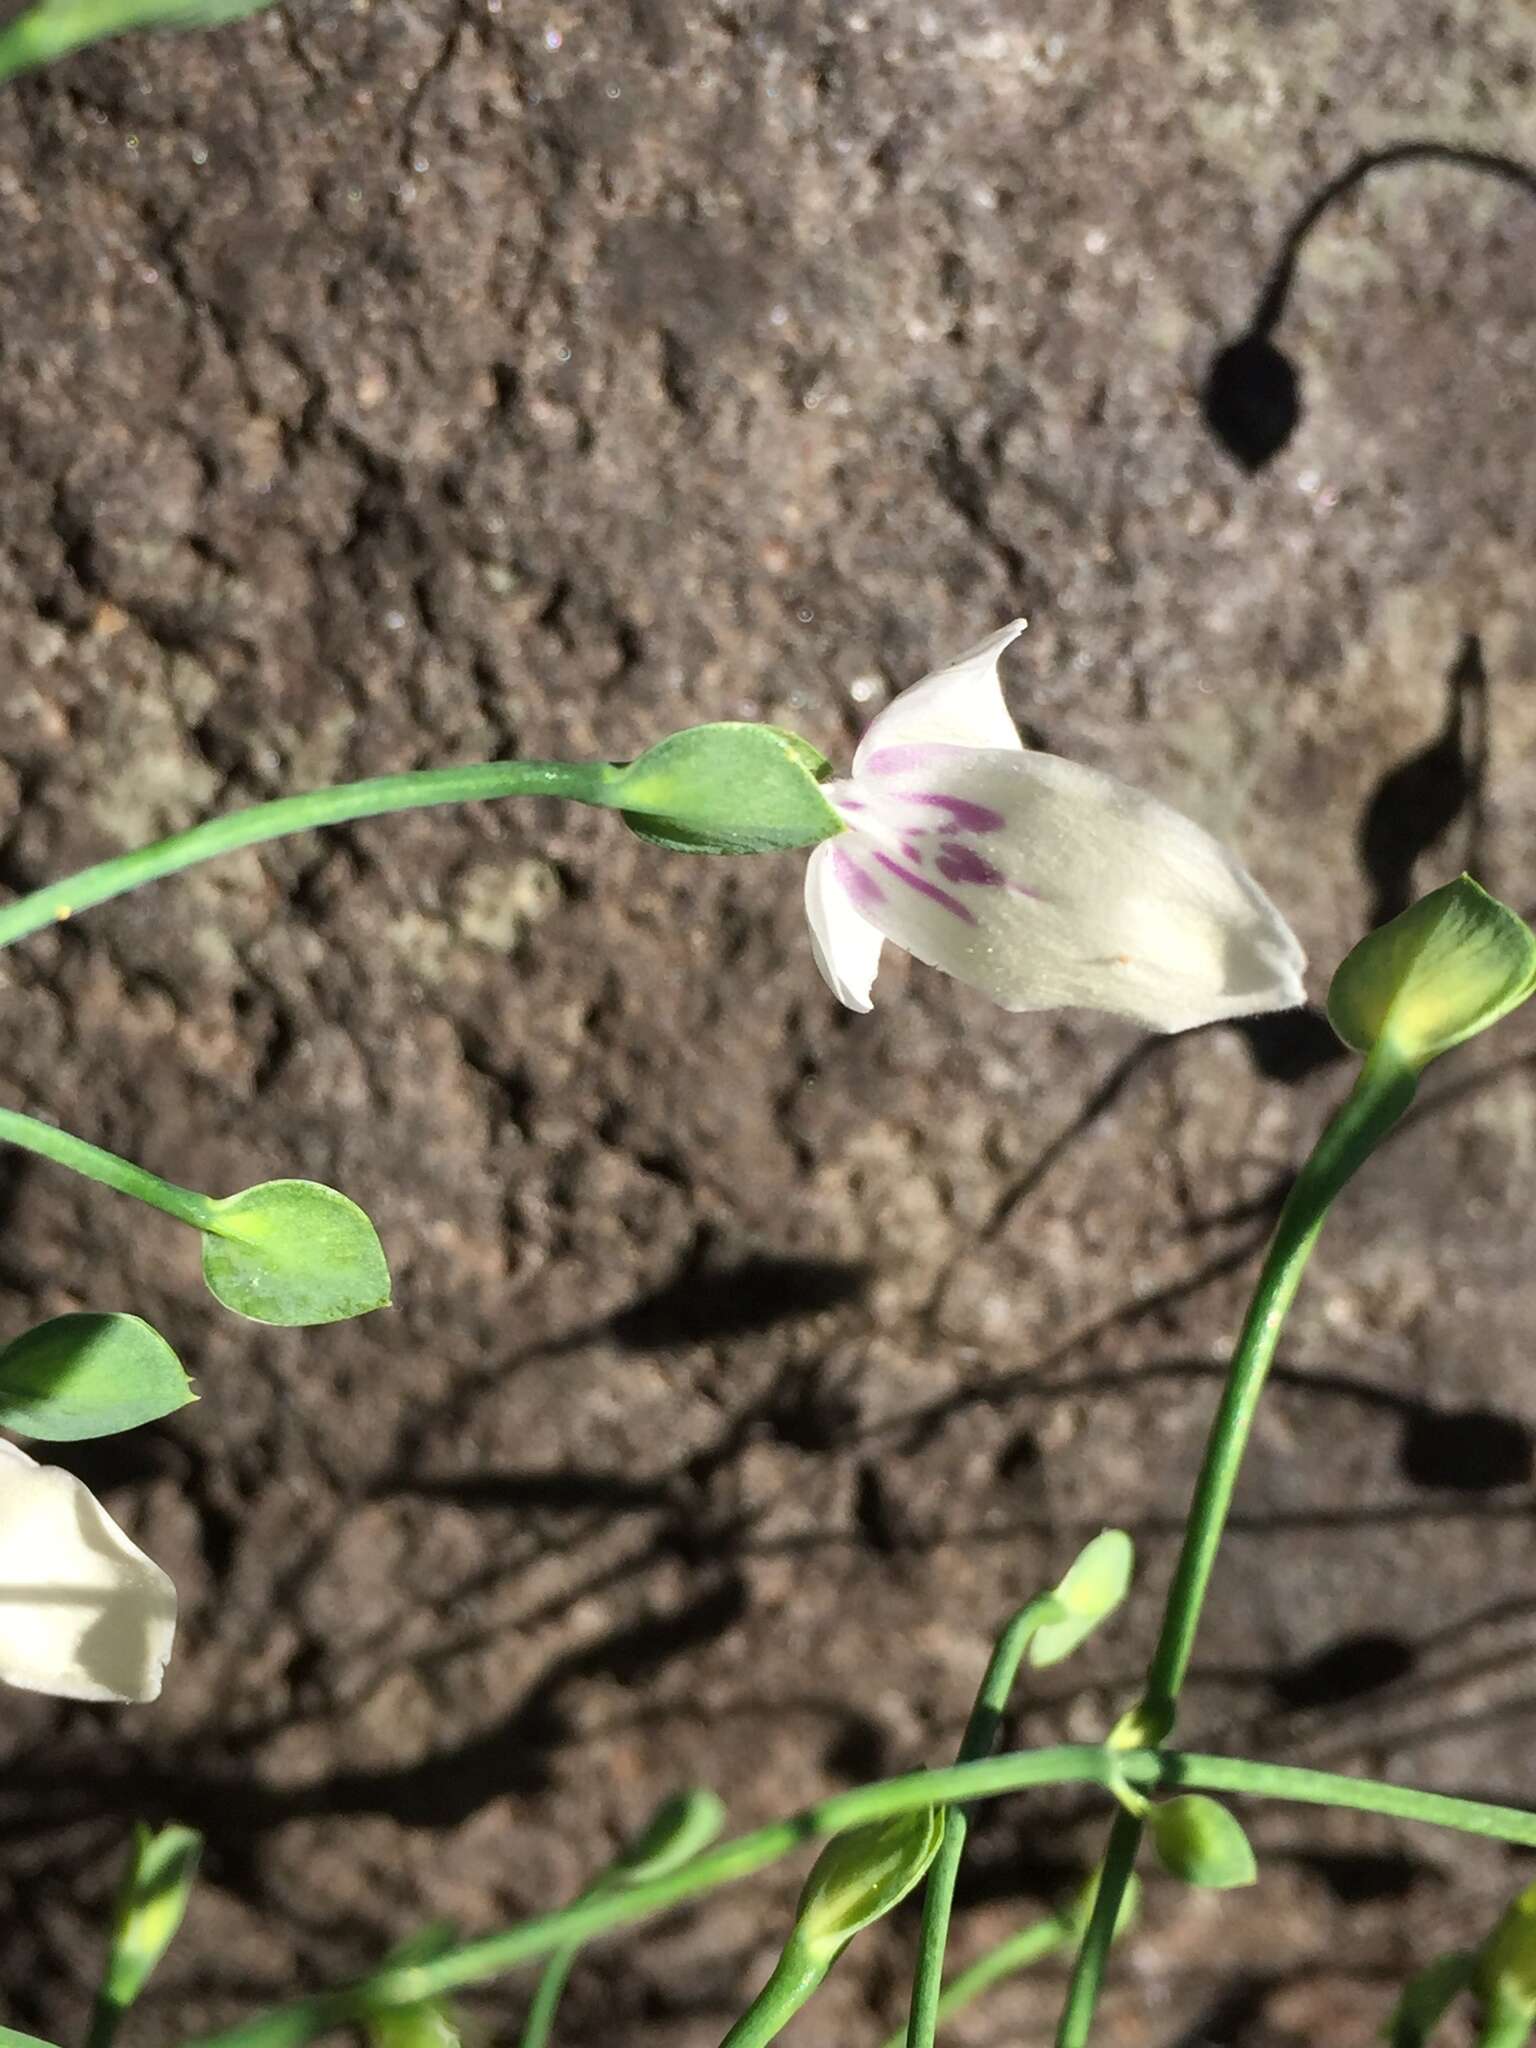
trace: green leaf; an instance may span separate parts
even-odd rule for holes
[[[1435,891],[1358,943],[1337,970],[1328,996],[1328,1015],[1336,1032],[1350,1048],[1367,1053],[1380,1046],[1414,1069],[1492,1025],[1536,990],[1536,937],[1519,917],[1466,876]]]
[[[308,1181],[279,1179],[212,1203],[203,1240],[203,1273],[209,1289],[224,1306],[256,1321],[284,1327],[319,1325],[345,1319],[388,1305],[391,1294],[387,1262],[372,1223],[358,1206],[333,1189]]]
[[[832,1960],[854,1935],[894,1908],[923,1877],[943,1840],[945,1809],[928,1808],[898,1815],[854,1829],[833,1839],[819,1856],[808,1877],[798,1904],[794,1939],[813,1958]]]
[[[123,1313],[73,1313],[49,1320],[0,1350],[0,1423],[21,1435],[52,1442],[76,1441],[112,1435],[164,1417],[196,1399],[187,1375],[168,1343],[142,1319]]]
[[[1054,1590],[1053,1598],[1060,1610],[1060,1617],[1045,1620],[1030,1640],[1029,1661],[1034,1668],[1045,1668],[1069,1656],[1120,1605],[1129,1587],[1134,1563],[1134,1547],[1128,1534],[1107,1528],[1087,1544]]]
[[[1188,1883],[1205,1888],[1224,1889],[1244,1886],[1256,1880],[1257,1868],[1253,1852],[1239,1823],[1221,1804],[1205,1795],[1189,1794],[1151,1805],[1145,1818],[1159,1857],[1170,1873]]]
[[[617,772],[603,800],[621,811],[626,824],[643,840],[678,852],[735,854],[760,853],[812,846],[845,828],[818,785],[831,770],[823,757],[797,736],[766,724],[721,723],[691,728],[663,740]]]
[[[0,2048],[56,2048],[56,2044],[45,2042],[38,2037],[31,2036],[0,2024]]]
[[[118,1899],[111,1949],[102,1989],[102,2002],[116,2014],[127,2010],[138,1997],[181,1926],[194,1882],[203,1838],[188,1827],[170,1825],[154,1833],[141,1822],[136,1829],[131,1860]]]
[[[1439,1957],[1409,1980],[1383,2032],[1391,2048],[1424,2048],[1455,2000],[1471,1986],[1476,1960],[1470,1952],[1456,1952]]]

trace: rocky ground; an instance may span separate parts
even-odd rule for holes
[[[1466,864],[1527,912],[1536,902],[1535,24],[1520,0],[1039,0],[636,0],[585,9],[556,0],[298,1],[210,36],[104,45],[0,98],[0,882],[18,891],[221,808],[340,778],[499,754],[620,757],[698,718],[770,717],[841,757],[888,692],[1023,609],[1008,694],[1030,736],[1175,800],[1238,845],[1327,972],[1368,921]],[[568,1897],[666,1790],[713,1784],[743,1826],[828,1789],[951,1753],[995,1627],[1107,1519],[1137,1534],[1143,1573],[1123,1621],[1020,1704],[1018,1742],[1092,1736],[1134,1694],[1221,1364],[1277,1198],[1348,1073],[1316,1018],[1157,1042],[1093,1016],[1017,1017],[894,959],[869,1019],[838,1013],[809,961],[795,859],[697,863],[640,846],[615,821],[532,803],[384,820],[239,856],[104,909],[7,955],[0,1058],[4,1098],[212,1192],[293,1171],[342,1185],[378,1218],[397,1276],[394,1309],[326,1332],[266,1333],[213,1307],[179,1227],[41,1165],[6,1160],[0,1313],[6,1333],[72,1305],[136,1309],[195,1367],[203,1401],[165,1426],[70,1456],[180,1584],[185,1620],[164,1700],[121,1714],[7,1697],[0,1778],[5,2018],[78,2040],[116,1863],[132,1818],[177,1816],[207,1830],[206,1876],[180,1942],[124,2043],[165,2043],[366,1963],[429,1917],[476,1932]],[[1189,1739],[1529,1801],[1536,1636],[1529,1216],[1536,1190],[1533,1033],[1523,1018],[1447,1062],[1325,1240],[1258,1432],[1188,1702]],[[1262,1885],[1224,1898],[1155,1885],[1106,2007],[1105,2043],[1366,2044],[1413,1962],[1482,1930],[1529,1864],[1452,1839],[1276,1808],[1252,1814]],[[769,1964],[795,1882],[788,1871],[596,1952],[577,1969],[560,2038],[710,2048]],[[976,1954],[1087,1868],[1103,1827],[1096,1804],[1044,1796],[991,1808],[979,1825],[954,1948]],[[913,1923],[902,1917],[852,1954],[796,2038],[875,2045],[900,2017]],[[956,2022],[957,2045],[1047,2040],[1061,1979],[1043,1972]],[[482,2000],[495,2039],[512,2038],[526,1983]]]

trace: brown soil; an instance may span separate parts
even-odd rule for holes
[[[1240,845],[1326,972],[1371,915],[1466,864],[1529,910],[1536,864],[1533,362],[1536,27],[1522,2],[895,0],[359,1],[91,51],[0,99],[0,881],[19,890],[222,807],[333,779],[495,753],[618,756],[699,717],[771,717],[841,755],[885,692],[1025,608],[1008,687],[1031,734],[1179,801]],[[185,1621],[163,1702],[124,1714],[5,1700],[1,1974],[11,2024],[78,2040],[117,1858],[133,1817],[179,1816],[208,1832],[206,1875],[181,1940],[124,2043],[164,2043],[365,1964],[430,1917],[476,1932],[568,1897],[666,1790],[710,1783],[744,1825],[826,1789],[951,1753],[995,1626],[1109,1519],[1137,1533],[1144,1568],[1126,1618],[1020,1705],[1018,1742],[1093,1735],[1133,1694],[1219,1371],[1277,1197],[1346,1075],[1316,1019],[1155,1043],[1093,1017],[1016,1018],[896,960],[868,1020],[840,1014],[813,975],[794,860],[696,863],[639,846],[615,822],[529,804],[376,823],[230,860],[96,913],[8,955],[0,1066],[5,1098],[213,1192],[291,1171],[340,1184],[376,1216],[395,1263],[397,1307],[329,1332],[265,1333],[214,1308],[178,1227],[41,1166],[6,1160],[3,1329],[82,1303],[148,1315],[195,1367],[204,1400],[164,1427],[70,1454],[181,1586]],[[1188,1704],[1189,1739],[1530,1800],[1536,1632],[1529,1229],[1536,1177],[1531,1025],[1522,1019],[1449,1062],[1325,1241],[1258,1431]],[[1527,1866],[1456,1840],[1276,1808],[1252,1815],[1263,1883],[1232,1898],[1156,1886],[1106,2012],[1114,2043],[1364,2044],[1413,1962],[1480,1931]],[[709,2048],[766,1968],[793,1892],[790,1871],[592,1954],[575,1974],[562,2039]],[[954,1944],[968,1958],[1087,1867],[1104,1822],[1096,1802],[1033,1797],[987,1810]],[[903,1917],[852,1954],[797,2038],[874,2044],[899,2018],[913,1926]],[[1500,154],[1506,168],[1422,153],[1356,179],[1308,232],[1275,330],[1226,362],[1300,213],[1359,153],[1406,140]],[[957,2022],[956,2043],[1044,2041],[1060,1980],[1047,1972]],[[482,2001],[510,2039],[526,1983]]]

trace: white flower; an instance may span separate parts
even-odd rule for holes
[[[1304,1003],[1302,950],[1278,911],[1234,857],[1193,821],[1103,773],[1024,747],[1003,703],[997,658],[1025,627],[1018,620],[897,697],[871,724],[856,751],[851,778],[821,786],[848,829],[814,848],[806,879],[806,901],[817,965],[835,994],[850,1008],[867,1012],[884,939],[983,991],[1010,1011],[1078,1005],[1123,1015],[1163,1032]]]
[[[145,1702],[158,1696],[176,1625],[176,1593],[170,1578],[126,1537],[79,1479],[61,1468],[40,1465],[12,1444],[0,1439],[0,1680],[28,1690],[88,1701]]]

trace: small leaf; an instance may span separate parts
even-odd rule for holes
[[[210,1220],[203,1239],[203,1271],[208,1288],[223,1305],[253,1320],[282,1327],[309,1326],[342,1320],[385,1306],[391,1297],[387,1262],[372,1223],[358,1206],[332,1188],[301,1180],[280,1180],[259,1185],[211,1204]]]
[[[1053,1598],[1061,1610],[1060,1617],[1045,1620],[1030,1642],[1029,1661],[1034,1668],[1045,1668],[1069,1656],[1120,1605],[1129,1587],[1134,1563],[1134,1545],[1124,1532],[1107,1528],[1087,1544],[1054,1590]]]
[[[119,1896],[110,1953],[102,1991],[103,2002],[118,2014],[126,2010],[138,1997],[181,1926],[190,1896],[202,1846],[202,1837],[187,1827],[170,1825],[154,1833],[142,1823],[136,1828],[133,1855]]]
[[[1424,2048],[1456,1999],[1471,1986],[1477,1958],[1468,1952],[1454,1952],[1437,1958],[1408,1981],[1383,2032],[1391,2048]]]
[[[617,772],[603,801],[620,810],[627,825],[641,838],[676,852],[736,854],[759,853],[812,846],[845,828],[818,786],[829,770],[826,760],[798,736],[767,725],[721,723],[691,728],[663,740]]]
[[[854,1935],[894,1908],[922,1878],[937,1853],[944,1833],[944,1808],[927,1808],[858,1827],[828,1843],[810,1872],[798,1904],[794,1937],[808,1955],[831,1961]]]
[[[1433,892],[1359,942],[1336,971],[1328,997],[1328,1016],[1336,1032],[1350,1048],[1368,1053],[1380,1044],[1416,1071],[1434,1057],[1489,1027],[1536,990],[1536,935],[1511,911],[1465,875]]]
[[[1244,1886],[1256,1880],[1257,1868],[1253,1852],[1239,1823],[1221,1804],[1205,1795],[1189,1794],[1151,1805],[1147,1814],[1147,1824],[1160,1859],[1170,1873],[1188,1883],[1205,1888],[1224,1889]]]
[[[45,2042],[38,2037],[31,2036],[0,2024],[0,2048],[56,2048],[56,2044]]]
[[[49,1320],[0,1350],[0,1423],[17,1434],[46,1441],[63,1442],[106,1437],[162,1418],[196,1399],[185,1371],[167,1342],[141,1319],[124,1313],[73,1313]]]

